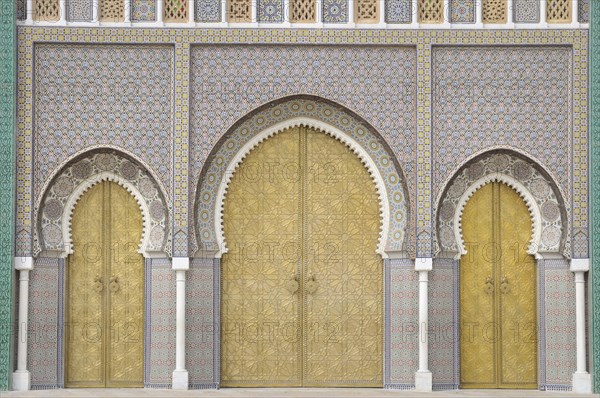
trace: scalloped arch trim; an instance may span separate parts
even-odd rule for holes
[[[215,232],[219,249],[215,256],[220,257],[227,252],[226,240],[223,230],[223,215],[224,203],[229,185],[233,175],[246,156],[262,142],[271,137],[290,128],[302,126],[315,129],[336,139],[345,145],[359,158],[369,173],[375,185],[379,199],[381,227],[378,240],[377,251],[382,257],[386,258],[385,247],[386,238],[389,232],[389,218],[390,212],[387,192],[383,178],[374,161],[362,146],[338,128],[319,120],[303,117],[296,117],[276,124],[262,131],[246,143],[237,153],[230,162],[219,186],[216,200],[215,223]]]
[[[528,189],[521,183],[512,177],[502,173],[493,173],[485,176],[474,182],[463,194],[460,198],[454,214],[454,232],[458,248],[458,257],[467,253],[462,232],[462,216],[466,205],[470,198],[481,188],[491,182],[499,182],[504,184],[515,190],[524,201],[529,211],[532,224],[531,238],[529,243],[528,254],[536,255],[540,245],[542,228],[542,219],[539,207],[534,197]]]
[[[150,256],[147,250],[150,232],[150,212],[142,195],[135,186],[122,177],[110,172],[102,172],[91,177],[77,186],[67,199],[61,222],[63,226],[63,238],[64,246],[63,257],[67,257],[68,255],[73,253],[72,240],[72,219],[74,210],[76,206],[85,193],[94,186],[102,182],[107,181],[115,182],[129,192],[135,199],[142,214],[143,224],[142,238],[137,251],[146,257]]]

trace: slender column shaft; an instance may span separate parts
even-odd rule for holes
[[[185,370],[185,338],[186,340],[185,331],[185,295],[186,271],[178,270],[176,272],[176,370]]]
[[[26,7],[26,21],[29,23],[33,21],[33,0],[27,0]]]
[[[29,285],[29,270],[21,270],[19,273],[19,294],[18,337],[17,371],[23,371],[27,370],[27,355],[28,333],[28,307]]]
[[[577,357],[577,372],[586,372],[586,349],[585,326],[585,283],[584,272],[580,271],[575,272],[576,302],[576,335]]]
[[[132,0],[124,0],[124,21],[125,23],[129,23],[130,22],[131,14],[131,8],[130,8]]]
[[[428,271],[419,271],[419,371],[428,371]]]

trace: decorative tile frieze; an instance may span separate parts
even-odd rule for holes
[[[221,0],[196,0],[195,5],[195,15],[196,21],[201,22],[219,22],[222,20],[221,11]]]
[[[476,13],[476,0],[450,0],[450,18],[452,23],[475,23],[476,19],[475,15]]]
[[[344,23],[348,22],[348,0],[323,0],[322,9],[322,17],[324,23]]]
[[[412,21],[413,10],[412,9],[412,0],[385,0],[385,19],[386,23],[411,23]]]
[[[280,23],[284,21],[284,10],[285,12],[284,0],[257,0],[257,12],[258,22],[267,22]]]
[[[540,0],[513,0],[514,17],[513,18],[515,23],[540,23]]]

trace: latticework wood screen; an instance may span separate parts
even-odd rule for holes
[[[188,22],[188,6],[189,8],[188,0],[164,0],[164,10],[163,21],[168,22]]]
[[[379,22],[379,0],[355,0],[355,18],[357,23],[375,23]]]
[[[60,19],[60,9],[59,0],[33,0],[33,17],[35,20],[46,21],[56,21]]]
[[[547,0],[546,5],[546,21],[549,23],[570,23],[572,20],[572,0]]]
[[[312,23],[316,22],[316,0],[290,0],[290,22],[297,23]]]
[[[444,23],[444,0],[418,0],[418,10],[419,22],[424,23]]]
[[[114,22],[120,22],[124,21],[124,0],[99,0],[99,18],[101,21]]]
[[[228,22],[251,22],[252,12],[252,0],[228,0]]]
[[[483,0],[483,23],[507,23],[507,0]]]

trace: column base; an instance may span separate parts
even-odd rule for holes
[[[429,371],[417,371],[415,374],[415,391],[422,392],[432,392],[432,373]]]
[[[573,375],[573,392],[578,393],[592,393],[592,388],[591,375],[587,372],[574,372]]]
[[[30,390],[31,382],[31,375],[29,371],[25,370],[18,370],[13,373],[12,384],[13,390],[20,391],[26,391]]]
[[[172,378],[172,389],[188,390],[188,371],[184,369],[185,370],[177,370],[173,371]]]

